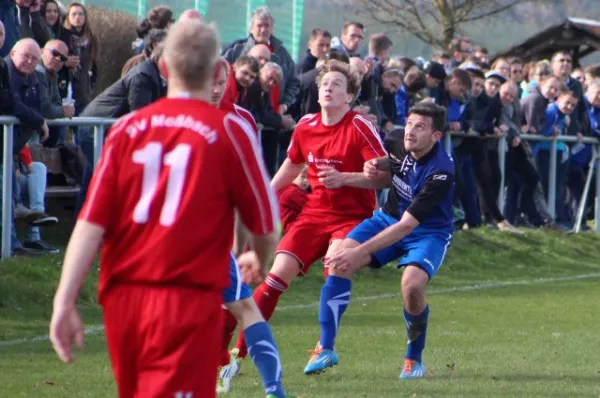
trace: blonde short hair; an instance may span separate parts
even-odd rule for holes
[[[170,27],[164,43],[163,55],[169,74],[169,78],[179,79],[181,83],[190,89],[199,89],[204,87],[208,84],[212,84],[212,78],[219,49],[219,39],[215,28],[197,19],[192,19],[175,23]]]

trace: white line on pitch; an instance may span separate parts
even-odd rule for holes
[[[514,286],[532,285],[539,284],[562,282],[600,278],[600,273],[585,274],[570,276],[509,281],[493,282],[447,288],[431,289],[427,291],[427,295],[445,294],[457,292],[465,292],[483,290]],[[31,343],[48,340],[48,335],[43,335],[30,338],[24,338],[4,341],[0,341],[0,347],[12,346],[27,343]],[[353,299],[353,301],[363,302],[389,298],[399,297],[399,293],[387,293],[385,294],[366,296],[359,296]],[[282,311],[297,309],[303,309],[316,308],[320,305],[318,301],[312,303],[282,306],[276,309]],[[85,335],[98,335],[103,333],[104,329],[103,325],[92,325],[85,330]]]

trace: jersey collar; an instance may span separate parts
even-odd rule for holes
[[[426,163],[432,158],[433,158],[435,154],[438,150],[440,144],[438,142],[436,143],[435,143],[431,150],[425,155],[418,160],[417,161],[416,163],[420,165],[422,165]]]

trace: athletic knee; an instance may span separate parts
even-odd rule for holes
[[[403,297],[406,301],[418,299],[424,297],[425,291],[425,286],[427,282],[428,278],[426,273],[420,269],[416,270],[411,268],[406,270],[401,283]]]
[[[298,274],[302,267],[301,263],[294,257],[285,253],[278,253],[275,257],[274,263],[272,269],[271,267],[270,273],[276,276],[287,284],[289,285]]]
[[[259,322],[264,321],[264,319],[254,300],[249,298],[226,304],[227,308],[243,327],[247,327],[251,324]]]
[[[343,278],[347,279],[351,279],[354,273],[350,270],[341,270],[333,267],[329,267],[329,275]]]

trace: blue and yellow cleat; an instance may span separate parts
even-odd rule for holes
[[[308,363],[303,372],[307,375],[318,374],[324,372],[328,368],[335,366],[339,363],[339,359],[337,354],[335,351],[322,349],[319,347],[313,351]]]
[[[410,379],[421,378],[425,376],[426,370],[424,365],[420,362],[415,361],[410,359],[405,359],[404,364],[403,370],[399,377],[401,379]]]

